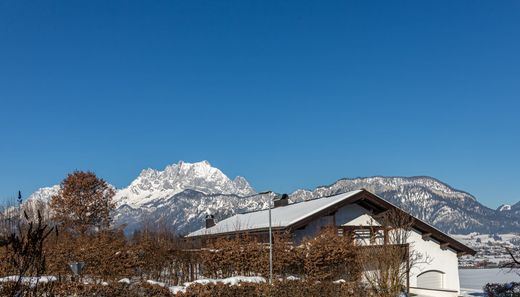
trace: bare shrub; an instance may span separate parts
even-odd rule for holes
[[[177,283],[179,275],[183,272],[190,273],[186,270],[182,270],[183,266],[177,260],[177,256],[185,256],[177,252],[181,247],[179,242],[179,238],[175,236],[172,232],[165,228],[157,228],[153,229],[145,227],[135,233],[131,241],[130,249],[135,256],[135,273],[142,278],[147,278],[162,281],[168,283],[173,279],[173,283]]]
[[[292,235],[287,232],[282,233],[274,233],[273,244],[273,274],[283,277],[290,275],[304,275],[304,265],[302,248],[295,247],[292,241]],[[262,265],[266,265],[263,262]]]
[[[102,297],[168,297],[173,296],[168,289],[159,286],[141,282],[133,284],[118,283],[98,284],[87,284],[79,283],[64,282],[56,284],[55,288],[54,297],[66,297],[70,296],[85,297],[97,296]]]
[[[69,262],[85,262],[83,274],[102,280],[115,280],[132,275],[133,271],[134,256],[127,246],[127,241],[121,229],[115,230],[106,230],[93,234],[86,234],[80,235],[63,232],[59,234],[52,234],[45,246],[46,252],[48,256],[48,269],[50,273],[59,276],[59,280],[67,280],[70,276]]]
[[[358,279],[360,274],[356,254],[356,250],[351,241],[344,237],[338,236],[334,229],[326,229],[316,237],[304,241],[301,246],[294,246],[291,240],[291,235],[287,233],[275,234],[273,242],[273,273],[277,276],[298,275],[317,280]],[[269,276],[269,245],[263,243],[253,236],[244,234],[229,238],[218,238],[201,251],[201,262],[205,276],[216,278],[224,278],[239,275],[250,276],[254,275]]]
[[[340,279],[353,280],[358,280],[360,273],[360,264],[358,261],[357,252],[351,240],[347,237],[337,236],[335,228],[326,228],[319,235],[314,238],[305,240],[302,244],[303,252],[301,250],[305,274],[308,278],[318,280],[328,280],[328,281]]]
[[[484,293],[489,297],[519,297],[520,295],[520,283],[516,282],[512,282],[514,283],[498,284],[496,283],[486,284],[483,288]]]
[[[198,284],[193,285],[187,288],[186,292],[177,293],[175,297],[234,297],[238,296],[245,297],[319,297],[325,296],[332,297],[349,297],[370,296],[365,289],[357,284],[351,283],[338,283],[326,282],[304,281],[275,281],[272,286],[268,284],[242,283],[238,286],[234,286],[226,285],[221,283],[204,285]]]
[[[201,261],[204,268],[204,273],[211,277],[222,278],[238,275],[264,275],[268,274],[268,251],[265,245],[259,242],[255,237],[251,237],[247,235],[237,236],[231,239],[224,238],[220,238],[214,241],[206,248],[202,250]]]
[[[364,279],[377,297],[394,297],[399,295],[399,293],[405,290],[411,269],[419,263],[428,262],[430,259],[410,247],[409,241],[414,223],[414,218],[404,212],[397,209],[393,209],[386,212],[378,218],[378,222],[384,230],[385,239],[382,245],[371,245],[367,243],[359,248]],[[380,229],[373,226],[372,234],[375,234]],[[374,222],[370,225],[377,226]]]
[[[29,221],[26,213],[24,212],[25,222],[19,222],[18,232],[12,232],[1,244],[4,248],[1,259],[2,263],[2,273],[15,276],[14,282],[8,285],[3,288],[5,296],[39,296],[43,290],[39,285],[40,276],[46,274],[46,258],[43,246],[47,238],[53,229],[44,224],[41,214],[38,212],[36,222]],[[29,286],[24,285],[24,280],[28,277],[32,284]],[[44,291],[49,294],[49,289]]]

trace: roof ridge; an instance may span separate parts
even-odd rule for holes
[[[362,192],[362,190],[355,190],[337,194],[303,201],[287,205],[287,206],[273,208],[273,227],[277,227],[288,226],[293,223],[314,214],[316,211],[320,211],[325,208],[356,195]],[[242,213],[238,213],[232,216],[226,218],[216,223],[216,225],[210,228],[202,228],[188,234],[188,237],[211,234],[218,234],[236,231],[242,229],[234,227],[235,222],[246,229],[250,230],[260,228],[265,228],[266,222],[256,223],[249,220],[261,218],[264,219],[263,216],[269,209],[264,209],[255,211]],[[294,208],[290,206],[294,206],[303,205],[303,202],[311,204],[312,209],[304,211],[307,206],[303,206]],[[226,232],[222,230],[226,228]],[[322,202],[315,202],[317,201],[324,201]],[[234,228],[236,230],[230,230]]]
[[[329,198],[344,194],[363,190],[363,188],[360,188],[360,189],[342,192],[324,196],[316,197],[311,199],[294,202],[291,203],[285,206],[280,206],[282,207],[286,207],[298,204],[317,200],[322,199]],[[269,209],[270,208],[264,208],[266,209],[253,210],[234,214],[236,215],[247,214],[264,211]],[[271,209],[275,209],[273,206]],[[228,217],[231,218],[232,216]]]

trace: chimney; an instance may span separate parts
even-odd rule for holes
[[[206,224],[206,229],[210,228],[214,226],[215,226],[215,220],[213,215],[211,214],[207,214],[206,217],[206,221],[205,226]]]
[[[283,195],[277,197],[273,200],[274,204],[274,208],[285,206],[287,206],[289,201],[289,196],[287,194],[283,194]]]

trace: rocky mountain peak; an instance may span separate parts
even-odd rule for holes
[[[167,220],[178,232],[190,232],[202,226],[205,215],[208,211],[216,215],[218,220],[239,212],[257,210],[268,206],[270,197],[265,195],[257,195],[245,178],[238,176],[231,180],[221,171],[206,161],[192,163],[182,162],[166,166],[163,170],[145,169],[128,187],[118,190],[115,197],[118,207],[113,221],[117,224],[128,224],[129,228],[137,228],[143,219]],[[328,196],[364,188],[409,212],[416,217],[448,233],[465,234],[471,232],[492,233],[511,232],[520,228],[520,203],[497,210],[488,208],[481,204],[469,193],[457,190],[434,178],[422,176],[416,177],[389,177],[375,176],[372,177],[341,179],[330,185],[318,187],[313,190],[297,190],[290,195],[290,200],[294,202]],[[48,200],[59,191],[59,185],[53,187],[43,188],[32,194],[29,199]]]
[[[165,199],[171,197],[176,194],[188,189],[198,191],[205,194],[223,194],[244,196],[254,194],[255,192],[244,178],[238,177],[233,181],[217,168],[211,166],[208,161],[204,161],[193,163],[189,163],[181,161],[176,164],[169,165],[162,171],[151,169],[143,170],[136,180],[133,181],[129,186],[118,191],[115,198],[119,205],[126,204],[135,208],[158,199]]]
[[[233,181],[238,190],[242,192],[243,193],[247,193],[247,195],[250,195],[255,193],[255,192],[248,182],[244,177],[238,176],[233,180]]]
[[[58,194],[60,189],[60,185],[55,185],[51,187],[44,187],[39,189],[33,193],[28,197],[26,201],[38,201],[47,202],[54,196]]]

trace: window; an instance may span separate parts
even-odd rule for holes
[[[417,288],[436,289],[443,289],[444,287],[444,277],[445,273],[441,271],[435,270],[429,270],[431,271],[426,271],[422,273],[417,276]]]
[[[371,238],[372,238],[370,229],[356,229],[358,230],[354,230],[354,237],[357,243],[360,244],[368,244],[371,242]]]

